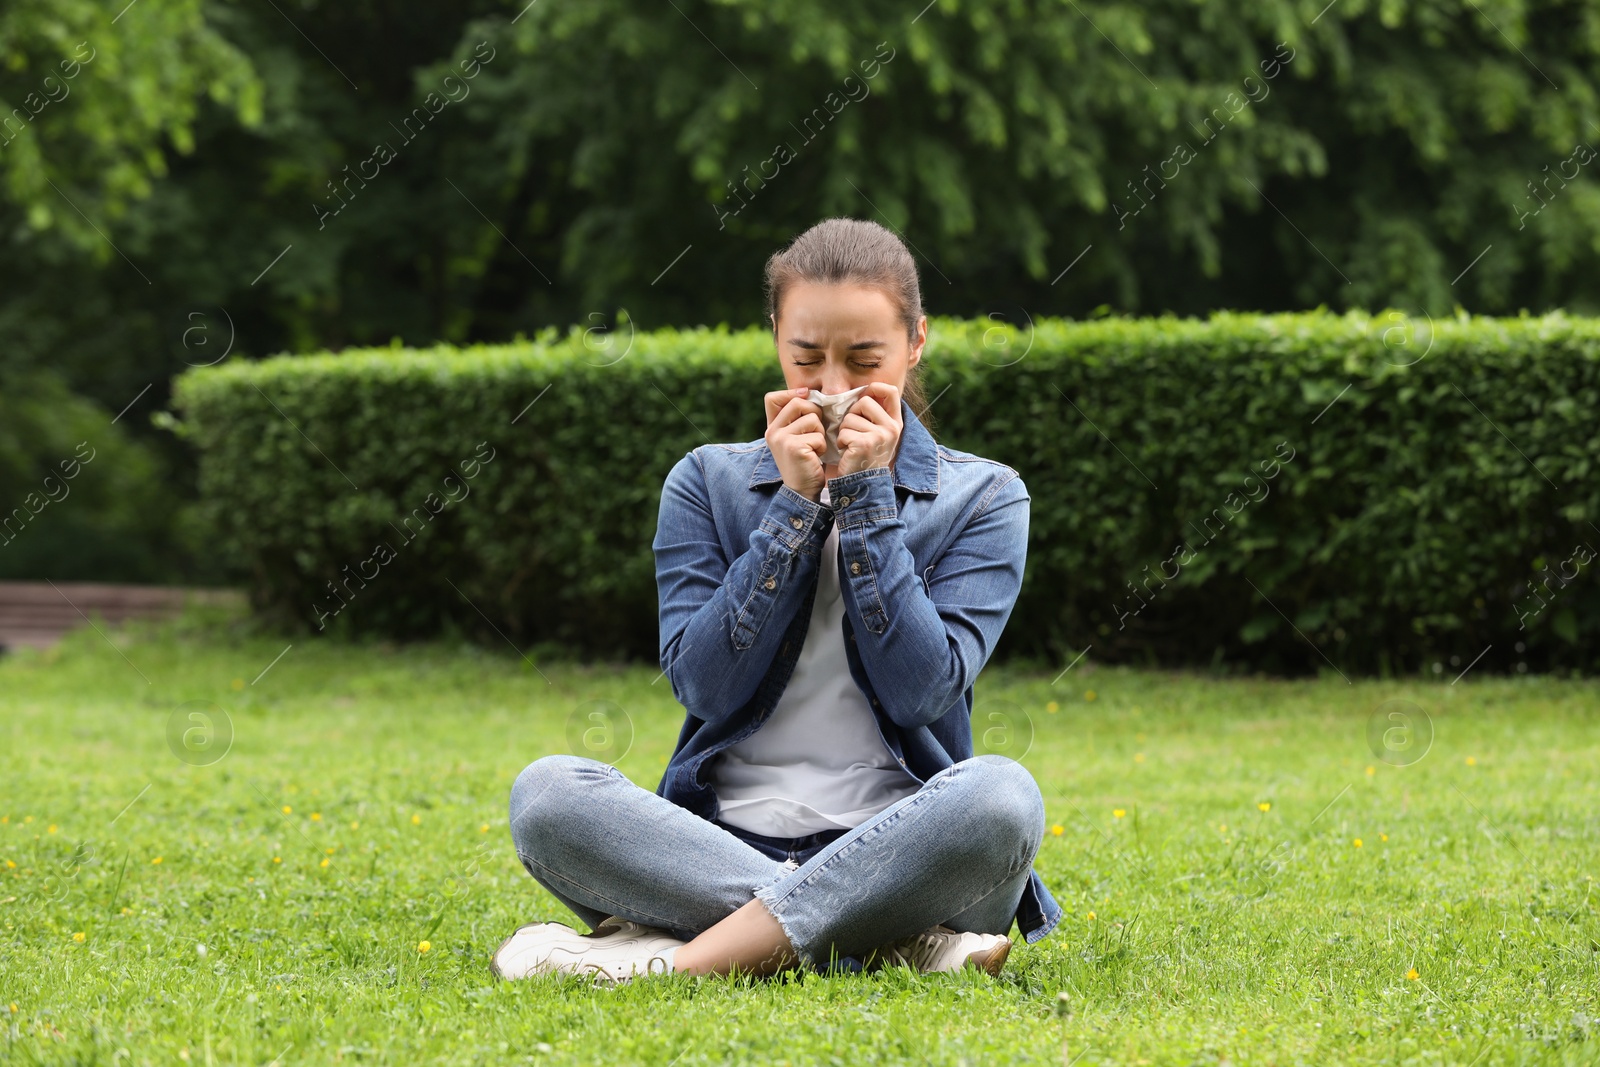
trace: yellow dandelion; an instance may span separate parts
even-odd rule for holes
[[[1353,841],[1353,846],[1357,848],[1363,847],[1363,842],[1361,838],[1354,838]]]
[[[17,1004],[13,1002],[9,1005],[9,1009],[12,1014],[17,1013],[19,1009]]]
[[[24,823],[31,823],[35,820],[33,816],[29,815],[24,818]]]
[[[81,931],[73,934],[73,940],[78,943],[83,943],[86,939],[86,933]]]
[[[47,833],[53,834],[57,832],[58,828],[56,824],[50,824],[47,829]]]
[[[1465,760],[1466,764],[1470,766],[1475,766],[1477,762],[1476,758],[1472,756],[1468,756]]]
[[[420,825],[421,821],[420,814],[412,814],[411,821],[413,825]]]
[[[242,690],[245,686],[244,680],[241,678],[234,678],[231,683],[231,687],[236,691]]]
[[[1145,762],[1145,754],[1141,752],[1135,754],[1134,758],[1135,762],[1140,763]]]
[[[1414,967],[1406,973],[1406,979],[1414,981],[1419,980],[1420,976],[1419,972]]]
[[[281,809],[282,813],[286,815],[292,814],[292,807],[288,805],[284,805]]]
[[[1054,824],[1051,828],[1051,833],[1056,836],[1061,836],[1064,832],[1064,827],[1060,824]]]
[[[1258,810],[1264,813],[1270,811],[1271,803],[1266,801],[1258,803]]]
[[[327,858],[325,858],[320,862],[320,866],[324,868],[328,867],[330,864],[330,860]]]
[[[482,824],[480,827],[480,833],[487,833],[490,828],[489,824]]]
[[[349,826],[353,829],[359,829],[359,821],[352,821]]]
[[[273,864],[281,864],[282,861],[280,856],[274,856],[272,860]]]
[[[151,862],[152,865],[158,865],[163,862],[163,857],[157,856],[152,859]]]
[[[327,855],[333,855],[336,851],[336,847],[328,847],[325,851]]]
[[[1125,817],[1126,813],[1125,809],[1118,808],[1113,810],[1113,817],[1116,819],[1120,819]]]
[[[1383,843],[1388,841],[1388,835],[1385,833],[1380,833],[1380,839]]]
[[[1374,766],[1369,765],[1365,768],[1365,772],[1367,776],[1374,776],[1376,772]]]
[[[1059,708],[1059,703],[1053,700],[1047,703],[1046,708],[1047,712],[1052,713],[1058,712]]]
[[[7,869],[15,869],[17,865],[13,860],[7,859],[5,862]]]
[[[10,820],[9,815],[0,817],[0,824],[9,824]]]
[[[309,818],[313,821],[321,821],[321,816],[319,812],[312,812]]]
[[[424,940],[417,945],[417,952],[425,954],[431,950],[431,942]]]
[[[128,907],[124,907],[120,910],[122,915],[132,915],[132,909]]]
[[[1096,695],[1095,691],[1091,689],[1086,691],[1083,698],[1087,701],[1092,701],[1096,699]]]
[[[1094,921],[1096,918],[1096,913],[1093,911],[1089,911],[1087,914],[1087,919],[1090,921]]]
[[[1224,822],[1223,824],[1219,824],[1218,828],[1219,832],[1227,832],[1227,826]]]

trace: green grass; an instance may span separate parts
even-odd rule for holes
[[[1593,683],[1532,678],[1383,682],[1233,680],[1118,670],[990,670],[978,686],[979,714],[1011,704],[1033,727],[1024,761],[1042,785],[1052,825],[1035,864],[1068,913],[1050,938],[1015,948],[999,981],[978,973],[722,979],[670,976],[605,990],[555,978],[493,983],[485,959],[514,926],[539,918],[577,921],[522,870],[508,845],[506,799],[514,775],[538,755],[570,750],[568,721],[599,699],[624,710],[635,734],[618,767],[653,790],[683,714],[656,670],[538,662],[544,677],[513,654],[448,645],[340,647],[302,637],[262,676],[290,639],[248,635],[223,619],[191,616],[178,625],[104,637],[86,629],[55,650],[0,660],[0,1063],[336,1063],[998,1063],[1084,1064],[1593,1063],[1600,1061],[1600,925],[1597,920],[1600,718]],[[1375,759],[1366,740],[1369,716],[1387,699],[1408,699],[1429,713],[1436,736],[1422,760],[1402,768]],[[189,700],[221,705],[236,734],[225,756],[206,766],[181,762],[168,745],[169,720]],[[1027,729],[991,738],[1021,747]]]

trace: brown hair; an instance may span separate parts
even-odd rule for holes
[[[852,283],[881,290],[897,308],[910,344],[915,344],[917,323],[923,312],[916,263],[905,244],[894,233],[876,222],[842,217],[824,219],[797,236],[791,244],[770,256],[764,270],[768,320],[776,334],[778,313],[785,291],[796,281],[820,283]],[[934,431],[922,382],[922,359],[908,369],[902,394],[908,406],[930,432]]]

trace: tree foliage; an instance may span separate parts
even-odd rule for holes
[[[0,196],[20,210],[30,230],[56,230],[102,262],[114,252],[103,231],[169,173],[168,154],[188,155],[195,149],[195,123],[205,101],[225,106],[244,128],[261,121],[261,87],[248,58],[209,20],[206,0],[166,0],[129,6],[116,15],[95,0],[14,0],[0,9]],[[12,223],[8,240],[24,244],[28,236]]]
[[[462,3],[182,0],[99,7],[84,0],[21,0],[0,11],[0,102],[18,108],[87,40],[95,58],[0,151],[0,375],[48,369],[113,413],[153,385],[125,422],[164,453],[175,480],[192,479],[190,457],[147,425],[175,372],[211,360],[372,344],[501,341],[554,324],[613,324],[622,308],[642,327],[760,320],[762,262],[793,235],[828,214],[874,218],[902,232],[918,256],[930,313],[1081,317],[1102,306],[1135,313],[1398,306],[1416,314],[1598,309],[1589,279],[1600,266],[1600,196],[1593,145],[1600,136],[1600,0],[1173,0],[824,5],[816,0],[593,0],[584,4],[491,0]]]

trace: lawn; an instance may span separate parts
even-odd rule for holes
[[[990,669],[978,685],[979,730],[992,748],[1021,758],[1042,785],[1051,826],[1035,865],[1068,913],[1046,940],[1017,944],[1000,979],[964,974],[792,975],[770,981],[667,976],[608,990],[556,978],[496,984],[486,958],[514,926],[540,918],[577,921],[522,870],[508,844],[506,799],[516,772],[539,755],[597,745],[634,781],[654,789],[683,715],[656,668],[590,666],[453,644],[345,646],[255,633],[225,616],[191,615],[177,623],[113,633],[80,630],[56,650],[0,658],[0,1062],[25,1063],[626,1063],[1455,1064],[1600,1062],[1600,897],[1600,699],[1592,682],[1527,678],[1283,681],[1076,667]]]

